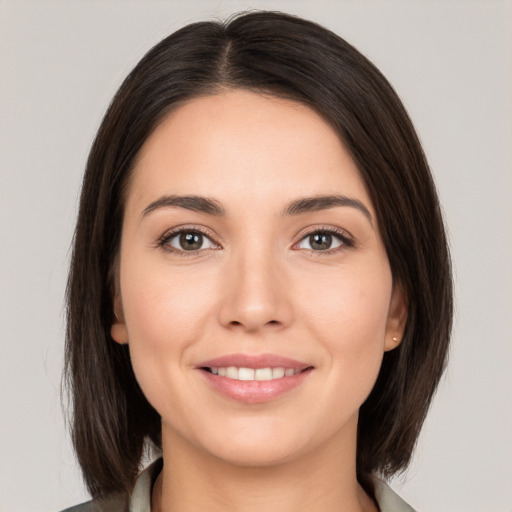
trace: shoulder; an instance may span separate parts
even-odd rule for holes
[[[396,494],[386,483],[376,477],[373,482],[375,487],[375,497],[381,512],[417,512]]]
[[[128,512],[129,510],[128,500],[125,494],[114,494],[102,499],[92,500],[63,510],[62,512]]]
[[[129,495],[121,493],[112,494],[103,498],[94,500],[66,509],[60,512],[150,512],[151,494],[152,487],[163,466],[163,461],[160,457],[139,474],[135,483],[132,493]]]

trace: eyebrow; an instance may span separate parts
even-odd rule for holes
[[[145,217],[150,213],[157,209],[167,207],[177,207],[186,209],[215,216],[225,216],[226,212],[219,202],[212,199],[200,196],[187,196],[172,195],[168,196],[163,196],[149,204],[142,213],[141,217]]]
[[[281,213],[281,217],[299,215],[305,213],[319,211],[336,207],[349,207],[357,209],[365,215],[372,225],[372,215],[366,206],[360,200],[342,195],[332,195],[328,196],[309,197],[297,199],[291,202]],[[166,195],[150,203],[142,212],[141,219],[159,208],[174,207],[182,208],[214,216],[226,216],[226,211],[222,205],[217,201],[213,199],[201,196],[187,195]]]
[[[372,225],[372,216],[369,210],[360,200],[342,195],[333,195],[329,196],[323,196],[303,198],[292,201],[283,211],[281,216],[298,215],[309,212],[314,212],[336,207],[350,207],[358,210],[365,215]]]

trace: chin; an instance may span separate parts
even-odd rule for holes
[[[259,468],[277,466],[287,463],[296,458],[301,451],[295,447],[275,446],[273,442],[265,445],[260,444],[247,446],[247,442],[244,446],[235,445],[229,448],[224,446],[219,450],[211,451],[212,455],[228,464],[239,467],[244,467]]]
[[[317,446],[319,440],[300,429],[290,429],[291,423],[287,421],[271,422],[260,421],[256,422],[252,421],[250,425],[237,425],[237,429],[228,423],[223,424],[222,432],[210,432],[208,436],[199,442],[199,446],[207,451],[216,458],[233,465],[241,467],[264,467],[280,465],[300,457]]]
[[[193,457],[205,458],[241,467],[250,466],[271,466],[293,459],[293,454],[302,449],[299,437],[290,433],[290,423],[286,421],[267,418],[236,418],[226,416],[210,421],[205,421],[204,417],[183,424],[169,423],[163,420],[162,425],[163,445],[172,453],[180,452],[185,456],[187,452]]]

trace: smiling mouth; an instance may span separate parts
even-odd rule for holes
[[[226,367],[202,367],[201,369],[218,376],[234,380],[247,381],[269,381],[294,376],[312,368],[310,367],[299,369],[280,367],[251,368],[245,367],[228,366]]]
[[[196,367],[201,373],[212,390],[228,398],[247,405],[264,403],[276,399],[301,386],[308,379],[315,367],[286,357],[269,354],[252,355],[232,354],[207,361],[204,361]]]

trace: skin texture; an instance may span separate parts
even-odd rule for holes
[[[332,128],[316,112],[296,102],[239,90],[227,90],[215,95],[193,99],[172,112],[156,129],[144,145],[128,189],[118,269],[118,287],[114,300],[117,319],[112,328],[112,336],[118,343],[129,343],[133,367],[142,391],[161,416],[165,466],[153,493],[153,510],[323,510],[377,510],[358,484],[355,475],[356,434],[358,411],[376,381],[384,351],[394,349],[401,337],[406,315],[405,300],[399,287],[394,285],[373,207],[355,164]],[[298,386],[262,403],[248,403],[225,396],[213,389],[198,366],[204,360],[235,354],[271,354],[292,358],[313,367]],[[281,214],[294,199],[340,195],[361,201],[372,217],[353,206],[339,206],[293,215]],[[157,206],[144,216],[144,210],[163,196],[197,195],[215,200],[226,212],[218,216],[181,207]],[[204,231],[208,236],[198,251],[180,250],[179,236],[161,241],[175,227]],[[347,241],[334,237],[332,250],[313,250],[309,234],[334,229]]]

